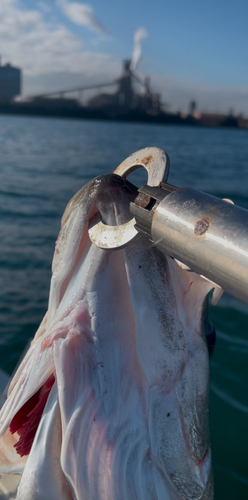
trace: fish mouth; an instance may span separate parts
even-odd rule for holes
[[[50,392],[54,384],[55,380],[54,375],[51,375],[35,394],[34,393],[19,410],[12,419],[9,425],[9,427],[11,434],[18,434],[19,438],[14,446],[17,452],[21,457],[29,455],[35,436],[38,427]]]

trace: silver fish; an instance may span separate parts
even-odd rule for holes
[[[142,235],[125,249],[114,251],[102,250],[91,243],[88,234],[88,222],[99,212],[104,222],[111,225],[122,224],[129,220],[129,202],[136,197],[136,191],[129,182],[116,175],[98,177],[78,192],[66,208],[55,250],[48,310],[10,386],[7,400],[0,414],[0,472],[23,473],[16,500],[212,500],[213,488],[208,420],[209,358],[203,320],[205,300],[214,284],[191,272],[183,270],[175,261],[160,252]],[[216,302],[221,292],[216,287],[214,294]]]

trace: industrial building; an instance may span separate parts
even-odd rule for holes
[[[68,118],[87,119],[119,120],[149,123],[168,123],[220,127],[236,127],[248,129],[248,119],[226,115],[203,113],[196,112],[197,104],[193,99],[190,103],[188,114],[169,112],[164,108],[165,104],[161,102],[161,95],[151,90],[149,77],[142,78],[134,71],[131,60],[124,60],[122,74],[114,80],[90,85],[84,85],[76,88],[62,89],[28,97],[24,99],[15,101],[15,97],[21,94],[21,88],[22,72],[20,68],[13,67],[10,63],[2,65],[0,56],[0,113],[21,114],[33,116],[55,116]],[[114,86],[114,92],[101,92],[82,103],[82,92],[103,89]],[[78,94],[78,99],[65,97],[69,95],[73,95]]]
[[[11,103],[15,97],[21,94],[21,69],[14,67],[9,63],[3,65],[0,64],[0,104],[6,104]]]
[[[150,77],[141,78],[131,68],[131,60],[124,60],[123,65],[123,71],[120,77],[109,82],[99,83],[75,88],[53,91],[43,94],[32,96],[28,99],[29,103],[26,105],[49,110],[71,110],[76,112],[76,107],[82,114],[83,110],[87,116],[96,116],[97,112],[101,116],[106,118],[123,117],[128,115],[137,116],[137,115],[158,116],[162,111],[162,105],[159,94],[151,91],[150,86]],[[115,86],[117,90],[111,93],[99,93],[95,96],[89,99],[84,106],[80,100],[66,98],[66,95],[77,92],[80,99],[84,91],[108,87]],[[138,85],[139,91],[136,90]]]
[[[114,113],[136,111],[155,115],[161,112],[160,94],[150,92],[150,80],[147,76],[144,81],[135,73],[131,69],[131,60],[125,60],[123,66],[123,74],[115,81],[118,87],[116,93],[105,93],[99,94],[88,101],[88,107],[91,109],[104,109],[112,114],[111,109]],[[134,83],[139,84],[143,89],[142,93],[135,92]]]

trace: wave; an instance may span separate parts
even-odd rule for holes
[[[228,468],[219,466],[215,466],[214,469],[217,471],[219,471],[229,476],[231,475],[231,476],[239,481],[239,482],[243,484],[248,485],[248,478],[243,476],[243,475],[237,473]]]
[[[239,337],[233,336],[226,333],[224,333],[218,330],[218,338],[232,344],[238,345],[244,347],[248,347],[248,340],[243,339]]]
[[[211,389],[212,392],[223,401],[233,408],[243,413],[248,414],[248,406],[239,402],[229,395],[224,391],[217,387],[215,384],[211,383],[210,385]]]
[[[38,193],[31,194],[29,193],[24,193],[13,191],[8,190],[0,189],[0,196],[12,196],[17,198],[36,199],[49,200],[49,197],[47,196],[42,195]]]
[[[242,194],[240,192],[234,191],[236,192],[230,191],[222,191],[224,192],[218,191],[214,191],[212,188],[211,193],[212,194],[217,197],[223,199],[221,198],[226,198],[230,199],[237,205],[243,208],[247,209],[248,207],[248,202],[247,195],[246,193]]]

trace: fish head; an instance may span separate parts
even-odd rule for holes
[[[104,224],[119,225],[130,220],[129,205],[136,197],[137,191],[129,182],[114,174],[95,179],[77,193],[66,208],[54,254],[48,311],[10,385],[8,397],[0,415],[0,471],[23,472],[17,499],[49,498],[104,500],[212,500],[213,488],[208,420],[209,358],[205,328],[205,302],[213,284],[192,272],[183,270],[175,261],[161,253],[151,242],[141,235],[125,249],[113,251],[100,249],[91,243],[88,234],[89,222],[99,213]],[[46,487],[45,497],[41,492],[44,483]]]

